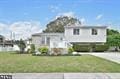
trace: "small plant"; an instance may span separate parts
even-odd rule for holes
[[[71,46],[69,49],[68,47],[68,53],[71,54],[75,51],[74,50]]]
[[[49,50],[48,49],[47,47],[42,47],[37,50],[40,52],[42,53],[40,54],[47,54]]]
[[[35,53],[35,45],[33,44],[31,44],[30,48],[31,48],[29,52],[31,53]]]

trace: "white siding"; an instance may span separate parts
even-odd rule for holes
[[[65,37],[68,42],[79,42],[86,43],[84,42],[88,43],[92,43],[95,42],[102,43],[106,42],[106,28],[96,28],[98,32],[98,34],[96,35],[92,35],[92,28],[82,28],[84,27],[78,29],[80,29],[80,34],[78,35],[73,35],[73,28],[65,28]]]
[[[32,44],[33,44],[37,47],[39,47],[41,43],[41,37],[39,36],[33,36],[32,39]]]

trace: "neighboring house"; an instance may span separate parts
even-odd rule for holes
[[[12,51],[13,49],[13,41],[11,40],[5,40],[5,37],[1,35],[0,36],[0,51]]]
[[[104,44],[106,41],[106,31],[107,27],[105,26],[83,26],[79,25],[79,26],[72,25],[70,26],[65,26],[65,32],[63,33],[37,33],[32,35],[32,44],[35,44],[35,47],[38,48],[42,46],[47,46],[51,49],[52,48],[69,48],[67,47],[72,46],[70,45],[75,43],[80,44]]]

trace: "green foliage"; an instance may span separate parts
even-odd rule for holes
[[[78,20],[78,19],[66,16],[63,16],[59,17],[53,21],[49,23],[48,23],[46,27],[48,27],[42,32],[49,33],[53,33],[51,32],[57,33],[55,32],[62,33],[64,32],[64,26],[68,25],[69,24],[75,24],[76,22],[80,24],[82,23]]]
[[[115,34],[117,35],[109,35],[107,39],[107,43],[111,46],[120,46],[120,34]]]
[[[47,54],[49,50],[47,47],[42,47],[37,50],[40,52],[42,53],[40,54]]]
[[[35,45],[33,44],[31,44],[30,49],[30,53],[35,53]]]
[[[96,52],[103,52],[108,50],[109,48],[110,47],[106,44],[104,45],[96,45],[93,51]]]
[[[74,50],[71,46],[69,49],[68,47],[68,53],[71,54],[75,51]]]
[[[27,49],[27,52],[25,53],[31,53],[31,49]]]
[[[82,45],[74,44],[73,47],[74,51],[79,52],[89,52],[91,48],[89,45]]]
[[[26,47],[26,44],[25,43],[21,38],[18,45],[20,49],[20,53],[24,53],[24,51]]]
[[[107,43],[109,46],[113,46],[117,48],[114,50],[118,51],[118,49],[120,46],[120,34],[115,34],[117,35],[109,35],[107,38]]]
[[[113,35],[118,34],[120,33],[116,30],[112,29],[107,29],[107,35]]]

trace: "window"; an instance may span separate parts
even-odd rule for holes
[[[79,35],[79,29],[73,29],[73,35]]]
[[[92,29],[92,35],[97,35],[97,29]]]

